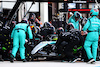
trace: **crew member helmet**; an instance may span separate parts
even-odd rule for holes
[[[68,31],[72,29],[74,29],[74,27],[73,23],[68,23],[67,28]]]
[[[21,23],[28,23],[28,22],[27,18],[23,18],[25,19],[22,19]]]
[[[76,18],[81,18],[82,20],[82,17],[81,12],[80,14],[77,10],[76,12],[75,10],[74,15]]]
[[[36,16],[34,13],[32,13],[29,15],[29,19],[31,19],[35,20]]]
[[[64,32],[64,29],[61,27],[60,26],[57,30],[57,34],[61,34],[59,33]]]
[[[99,10],[95,8],[94,8],[90,10],[90,16],[98,16],[99,12]]]
[[[51,23],[47,22],[45,22],[44,25],[44,27],[48,28],[52,26]]]

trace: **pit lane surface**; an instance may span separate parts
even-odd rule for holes
[[[10,63],[9,61],[3,61],[5,62],[0,61],[0,67],[100,67],[100,61],[96,61],[96,63],[94,64],[88,64],[85,62],[80,62],[72,63],[66,62],[52,61],[40,61],[26,62],[18,61],[14,61],[14,63]]]

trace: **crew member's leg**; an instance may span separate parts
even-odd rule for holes
[[[13,46],[12,53],[10,57],[10,62],[14,62],[14,57],[15,57],[19,47],[19,42],[18,33],[15,33],[15,36],[13,38]]]
[[[20,55],[21,59],[25,59],[25,46],[24,48],[25,42],[25,37],[26,37],[25,33],[21,32],[22,36],[21,34],[19,38],[20,38]]]
[[[14,36],[13,40],[13,44],[12,55],[15,57],[19,47],[19,39],[17,34],[16,36]]]
[[[94,42],[93,43],[92,47],[93,59],[95,59],[96,62],[97,51],[98,45],[98,41],[96,41]]]
[[[84,47],[87,54],[88,58],[89,59],[93,58],[91,51],[91,48],[90,48],[92,44],[92,42],[86,40],[84,44]]]
[[[95,61],[93,58],[93,56],[91,52],[91,48],[90,48],[93,43],[94,42],[87,41],[86,39],[84,46],[86,52],[89,60],[88,63],[96,62]]]

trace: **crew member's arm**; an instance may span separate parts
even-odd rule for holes
[[[99,25],[99,43],[100,41],[100,23]],[[100,22],[100,21],[99,20],[99,22]]]
[[[86,30],[87,30],[90,25],[90,21],[88,20],[86,24],[84,26],[81,32],[81,35],[87,34]]]
[[[27,32],[29,36],[29,39],[33,39],[32,31],[31,30],[30,26],[27,27]]]
[[[90,25],[90,22],[89,19],[83,28],[83,31],[86,31]]]
[[[13,38],[14,33],[15,29],[14,27],[11,34],[11,38]]]

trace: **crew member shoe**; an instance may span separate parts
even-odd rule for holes
[[[81,60],[81,58],[76,58],[72,60],[71,63],[75,63],[77,61]]]
[[[27,60],[26,59],[22,59],[23,62],[27,62]]]
[[[94,61],[92,62],[91,63],[91,64],[95,64],[97,62]]]
[[[95,63],[95,60],[92,58],[86,63],[93,64]]]
[[[10,60],[10,62],[13,63],[14,61],[14,57],[11,53]]]

